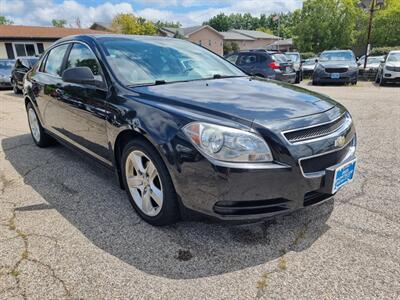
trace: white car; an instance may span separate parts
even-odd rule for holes
[[[375,82],[381,84],[379,85],[384,85],[389,82],[400,82],[400,50],[396,50],[398,51],[392,51],[387,55],[386,59],[382,61],[379,67],[375,81]]]

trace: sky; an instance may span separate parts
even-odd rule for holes
[[[302,4],[302,0],[0,0],[0,15],[5,16],[16,24],[21,25],[30,25],[51,26],[51,19],[66,19],[68,25],[75,26],[75,20],[79,17],[82,27],[88,27],[94,22],[110,22],[115,14],[120,13],[131,13],[153,21],[178,21],[184,26],[189,26],[198,25],[221,12],[228,14],[233,13],[244,13],[248,12],[257,16],[263,13],[268,14],[275,12],[285,12],[300,8]]]

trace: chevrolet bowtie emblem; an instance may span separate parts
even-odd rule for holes
[[[338,137],[335,141],[335,147],[343,147],[345,145],[346,139],[344,136],[342,136]]]

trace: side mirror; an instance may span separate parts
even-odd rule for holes
[[[306,61],[302,59],[301,62],[302,64]]]
[[[381,59],[383,60],[380,60],[380,63],[385,63],[385,59]]]
[[[360,66],[361,66],[361,62],[357,62],[357,65]]]
[[[317,64],[318,63],[318,59],[315,59],[315,63]]]
[[[62,80],[65,82],[83,84],[95,84],[95,79],[93,74],[90,68],[86,67],[73,67],[75,68],[70,68],[65,70],[62,75]]]

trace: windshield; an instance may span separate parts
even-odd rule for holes
[[[381,62],[382,59],[383,61],[384,57],[382,56],[378,56],[380,57],[368,57],[367,59],[367,63],[370,64],[377,64]]]
[[[0,69],[11,69],[13,67],[14,63],[14,61],[10,60],[0,60]]]
[[[327,61],[355,61],[355,58],[352,52],[348,51],[334,51],[330,52],[325,52],[321,53],[320,58],[320,60]]]
[[[151,84],[193,80],[207,79],[221,77],[231,77],[246,76],[243,72],[217,55],[203,48],[186,41],[178,39],[153,39],[143,38],[139,40],[126,38],[111,38],[102,42],[108,61],[119,80],[127,85],[146,85]]]
[[[294,62],[296,62],[300,61],[300,55],[295,53],[287,53],[285,54],[287,58]]]
[[[288,61],[287,57],[283,54],[273,54],[272,56],[274,60],[280,63],[286,63]]]
[[[316,58],[310,58],[312,59],[308,59],[304,61],[303,65],[315,65],[315,62]]]
[[[400,52],[398,53],[390,53],[387,59],[387,62],[400,62]]]

